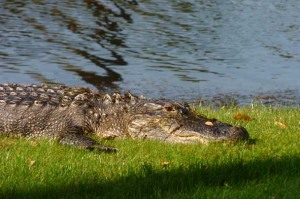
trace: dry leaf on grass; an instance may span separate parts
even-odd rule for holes
[[[234,119],[239,120],[243,120],[247,122],[253,119],[249,116],[245,114],[241,113],[238,113],[234,115]]]
[[[161,164],[164,168],[168,167],[170,163],[171,162],[165,161],[164,160]]]
[[[276,121],[275,120],[275,125],[279,126],[281,128],[287,128],[287,127],[284,123]]]
[[[213,126],[213,123],[211,121],[207,121],[206,120],[205,125],[209,126]]]
[[[30,159],[29,160],[29,167],[32,167],[35,163],[37,161]]]
[[[32,140],[31,139],[30,144],[35,147],[38,146],[38,142],[34,140]]]

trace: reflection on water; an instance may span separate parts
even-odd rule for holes
[[[125,47],[124,39],[120,33],[121,29],[118,25],[117,20],[131,23],[131,18],[121,7],[115,6],[116,11],[109,8],[96,1],[52,1],[47,3],[43,1],[23,2],[15,1],[9,1],[2,1],[1,10],[1,20],[3,24],[1,32],[1,43],[4,47],[1,51],[1,66],[2,74],[1,78],[10,82],[34,82],[38,81],[45,82],[53,82],[77,85],[81,85],[83,80],[85,84],[90,84],[101,90],[104,88],[115,88],[117,82],[122,80],[121,75],[108,66],[113,65],[125,65],[128,63],[115,50],[116,47]]]
[[[237,93],[250,97],[256,93],[273,92],[289,93],[299,99],[300,82],[298,78],[300,71],[300,5],[298,0],[292,0],[285,2],[278,0],[257,1],[251,0],[236,1],[202,0],[135,1],[115,0],[74,0],[52,1],[37,0],[31,1],[1,0],[0,5],[0,76],[1,82],[35,83],[42,82],[61,83],[69,85],[94,87],[99,90],[128,90],[151,97],[159,97],[195,99],[220,93],[226,94]]]

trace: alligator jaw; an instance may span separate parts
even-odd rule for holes
[[[235,142],[241,140],[246,140],[249,138],[249,134],[245,128],[238,126],[232,126],[232,125],[220,122],[214,119],[212,120],[204,119],[197,116],[193,115],[189,117],[160,117],[156,118],[157,115],[143,115],[134,119],[129,126],[128,130],[131,138],[138,139],[151,139],[158,140],[166,142],[179,143],[203,143],[205,144],[211,142],[226,141]]]
[[[246,129],[242,127],[238,126],[229,126],[227,127],[221,127],[224,129],[209,129],[197,132],[196,131],[180,129],[177,130],[168,136],[165,141],[171,142],[190,143],[201,143],[206,144],[210,142],[227,141],[234,142],[242,140],[246,140],[250,137]]]
[[[232,126],[232,125],[220,122],[214,119],[208,120],[203,119],[196,116],[194,119],[189,118],[188,120],[184,120],[181,124],[181,127],[176,130],[173,135],[179,138],[181,138],[190,142],[200,142],[204,143],[216,141],[233,141],[233,142],[241,140],[245,140],[249,138],[249,134],[246,129],[240,126]]]

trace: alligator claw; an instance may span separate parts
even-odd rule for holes
[[[58,139],[58,142],[65,145],[70,145],[75,146],[79,148],[90,150],[95,150],[105,152],[115,152],[119,151],[115,148],[113,147],[104,146],[99,143],[95,140],[93,139],[80,134],[74,134],[70,133],[62,136]]]
[[[91,150],[95,150],[107,153],[113,153],[118,152],[118,149],[113,147],[109,147],[101,145],[97,145],[95,146],[87,147],[87,149],[93,151]]]

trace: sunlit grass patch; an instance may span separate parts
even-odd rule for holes
[[[81,150],[71,147],[62,146],[53,141],[4,138],[0,138],[0,198],[298,198],[300,194],[300,112],[298,108],[256,106],[213,109],[205,107],[197,107],[197,111],[210,118],[212,117],[231,124],[244,126],[250,133],[250,141],[234,143],[214,143],[207,145],[196,144],[192,145],[162,143],[150,141],[116,140],[105,143],[119,148],[119,153],[109,154]]]

